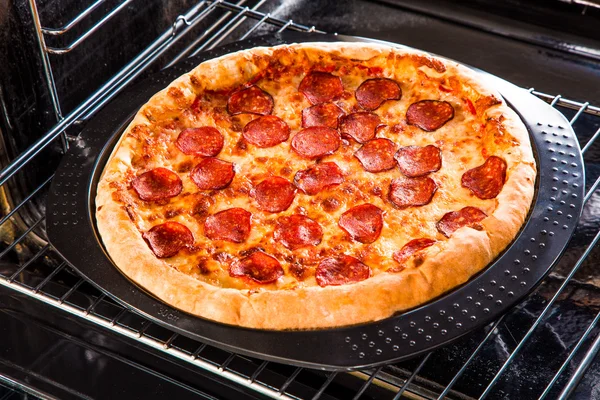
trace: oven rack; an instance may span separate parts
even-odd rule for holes
[[[579,5],[581,6],[595,8],[600,8],[600,2],[597,1],[599,0],[558,0],[571,4]],[[582,11],[582,13],[585,13],[585,7]]]
[[[43,197],[52,178],[52,173],[42,184],[27,194],[0,218],[0,228],[10,227],[14,234],[0,254],[0,262],[17,259],[13,267],[0,270],[0,285],[38,300],[113,332],[144,344],[160,353],[183,361],[268,397],[289,399],[312,398],[335,398],[334,384],[341,380],[355,387],[354,398],[375,390],[395,399],[405,396],[412,398],[457,398],[461,395],[452,389],[477,358],[482,350],[497,334],[504,317],[487,326],[482,338],[459,364],[453,379],[443,383],[428,382],[420,373],[428,368],[428,362],[436,352],[429,353],[414,361],[393,366],[348,373],[332,373],[299,368],[282,367],[270,362],[263,362],[198,343],[151,323],[114,302],[74,273],[45,240],[44,216],[25,226],[19,223],[20,213],[31,200]],[[104,1],[97,0],[59,29],[42,27],[35,0],[28,0],[35,24],[47,84],[50,91],[57,123],[36,142],[0,170],[0,184],[5,195],[9,194],[7,184],[17,179],[16,175],[53,143],[59,141],[64,152],[77,138],[65,132],[89,118],[133,80],[146,70],[177,41],[185,38],[191,42],[166,65],[200,51],[210,49],[222,43],[247,37],[262,29],[319,32],[315,27],[280,19],[268,12],[258,11],[269,6],[266,0],[255,2],[200,1],[174,20],[173,25],[75,109],[64,116],[53,76],[52,60],[73,50],[129,4],[131,0],[124,0],[77,38],[64,47],[52,47],[45,43],[49,36],[60,36],[85,21]],[[560,393],[559,398],[566,398],[576,386],[600,348],[600,336],[594,336],[600,317],[599,312],[586,328],[540,396],[544,398],[550,393]],[[600,227],[594,227],[596,234],[583,253],[572,265],[559,287],[502,365],[489,380],[483,383],[481,399],[489,395],[536,330],[553,310],[553,306],[600,239]],[[547,94],[530,89],[532,93],[571,116],[572,126],[584,113],[600,120],[600,107]],[[217,21],[198,38],[185,37],[189,30],[209,16],[216,17]],[[583,148],[584,156],[600,135],[600,129],[594,132],[581,132],[575,124],[575,131],[582,137],[591,136]],[[587,204],[600,184],[600,177],[588,189],[585,199]],[[567,371],[573,359],[581,359],[574,372]],[[29,240],[34,235],[41,236],[42,241]]]

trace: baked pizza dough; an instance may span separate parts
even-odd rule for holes
[[[344,42],[295,44],[245,50],[207,61],[171,83],[142,106],[114,149],[98,184],[96,202],[97,226],[103,242],[115,265],[128,277],[166,303],[191,314],[223,323],[262,329],[307,329],[335,327],[379,320],[427,302],[456,287],[487,266],[517,235],[529,210],[534,192],[536,167],[526,127],[496,92],[471,69],[419,52],[373,44]]]

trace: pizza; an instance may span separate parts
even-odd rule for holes
[[[461,65],[420,52],[368,43],[306,43],[248,49],[206,61],[170,84],[140,108],[110,156],[97,187],[96,222],[103,243],[114,264],[133,281],[163,301],[183,311],[222,323],[261,329],[312,329],[344,326],[378,320],[425,303],[461,285],[491,262],[514,240],[526,218],[534,193],[536,166],[526,126],[479,74]]]

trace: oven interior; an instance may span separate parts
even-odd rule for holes
[[[294,399],[401,398],[430,399],[507,398],[598,398],[600,297],[597,243],[600,239],[599,198],[595,191],[600,183],[600,107],[600,10],[593,1],[491,0],[410,2],[401,0],[360,1],[242,0],[236,2],[205,0],[171,2],[130,0],[29,0],[25,2],[0,2],[0,163],[0,329],[5,339],[0,348],[0,397],[24,393],[34,398],[161,397],[287,398]],[[405,362],[371,370],[333,373],[266,362],[220,350],[173,333],[122,307],[79,277],[45,240],[45,197],[56,166],[69,146],[78,146],[77,135],[93,115],[127,86],[186,57],[236,40],[286,30],[351,34],[396,42],[436,53],[488,71],[527,89],[565,114],[579,137],[586,165],[586,192],[584,213],[568,249],[543,283],[524,301],[500,319],[446,347]]]

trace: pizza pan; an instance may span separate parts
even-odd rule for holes
[[[106,161],[119,137],[141,105],[176,78],[192,69],[199,63],[234,51],[260,46],[272,46],[286,43],[320,41],[370,41],[366,39],[337,35],[303,34],[284,33],[235,43],[214,49],[162,71],[125,91],[99,112],[87,125],[58,168],[49,193],[47,223],[50,242],[81,275],[127,308],[179,333],[227,350],[263,359],[306,367],[333,370],[347,370],[381,365],[409,358],[446,344],[497,318],[530,292],[548,272],[562,253],[576,227],[582,208],[584,184],[583,160],[575,134],[562,114],[526,91],[496,77],[485,75],[523,120],[529,131],[538,166],[534,203],[525,224],[515,240],[494,262],[464,285],[422,306],[380,321],[332,329],[296,331],[277,331],[250,329],[218,323],[185,313],[160,301],[121,274],[103,248],[95,224],[95,188]]]

